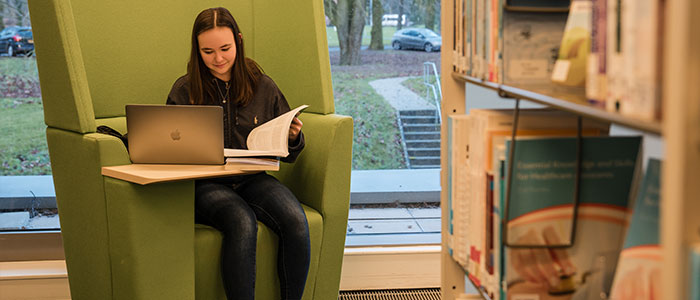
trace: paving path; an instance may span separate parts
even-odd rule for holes
[[[381,96],[393,107],[398,111],[403,110],[412,110],[435,109],[435,105],[429,102],[401,84],[404,80],[416,77],[397,77],[393,78],[381,79],[369,82],[369,83],[375,90]]]

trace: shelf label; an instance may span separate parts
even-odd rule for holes
[[[508,67],[508,76],[511,80],[532,79],[546,79],[548,75],[547,72],[548,61],[545,59],[523,59],[521,60],[511,60]]]
[[[555,64],[554,67],[552,74],[552,80],[554,81],[561,82],[565,82],[568,77],[571,61],[568,60],[558,59]]]

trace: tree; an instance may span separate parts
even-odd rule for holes
[[[383,11],[382,0],[373,0],[371,10],[372,8],[372,18],[371,41],[368,49],[375,50],[384,50],[383,40],[382,21]]]
[[[329,18],[332,24],[336,27],[340,50],[340,65],[360,65],[360,51],[365,19],[364,0],[324,0],[325,13]]]
[[[29,26],[30,23],[27,2],[26,0],[0,0],[0,19],[4,26],[13,26],[17,25],[22,26]]]
[[[425,27],[428,29],[435,31],[436,9],[436,7],[438,3],[434,0],[424,0],[425,8],[425,19],[424,17],[425,23]]]
[[[396,29],[397,31],[402,29],[402,23],[404,12],[404,0],[399,0],[399,4],[398,11],[399,9],[398,18],[397,27]]]

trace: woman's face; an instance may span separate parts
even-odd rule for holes
[[[236,47],[233,32],[229,27],[216,27],[206,31],[197,36],[200,54],[205,64],[214,76],[224,81],[230,81],[231,72],[236,56]]]

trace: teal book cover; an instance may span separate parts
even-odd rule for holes
[[[627,231],[624,245],[620,257],[609,299],[614,300],[625,300],[629,299],[642,300],[662,299],[660,291],[662,259],[659,236],[659,219],[661,162],[656,159],[649,159],[644,178],[635,202],[629,227]]]
[[[689,286],[690,288],[689,295],[691,300],[700,300],[700,244],[694,244],[689,251],[690,255],[689,259],[690,267],[690,282]]]
[[[454,145],[453,146],[454,141],[453,136],[454,126],[451,120],[448,124],[448,151],[449,155],[447,156],[448,160],[447,167],[448,165],[447,175],[448,173],[448,181],[449,187],[447,191],[448,193],[447,199],[448,203],[448,214],[447,219],[449,239],[447,245],[449,253],[452,257],[453,253],[452,235],[454,234],[453,229],[453,202],[452,181],[454,169],[454,164],[452,156]]]
[[[508,244],[514,246],[541,246],[537,247],[505,247],[504,263],[507,299],[599,299],[601,293],[608,293],[624,238],[632,189],[638,171],[641,141],[641,137],[588,137],[581,140],[581,164],[579,186],[579,204],[575,207],[575,198],[577,138],[522,139],[516,142],[512,168],[511,198],[508,203],[506,226]],[[511,142],[506,142],[506,153],[510,152]],[[506,166],[511,162],[506,158]]]

